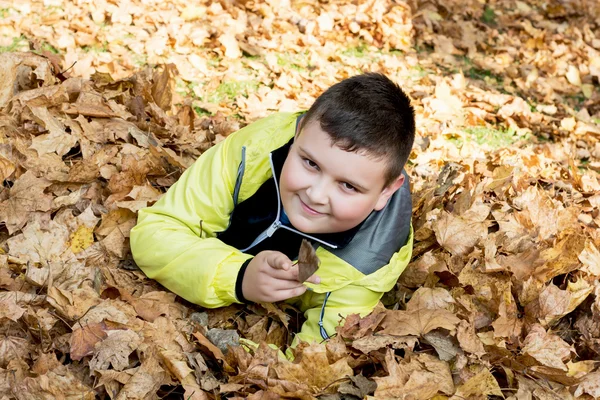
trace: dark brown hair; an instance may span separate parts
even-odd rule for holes
[[[411,151],[414,140],[415,130],[414,110],[408,97],[401,88],[384,75],[377,73],[364,73],[344,80],[332,86],[319,96],[302,119],[300,127],[301,129],[311,121],[318,121],[322,130],[328,134],[334,144],[346,151],[356,152],[363,150],[372,157],[385,159],[388,165],[385,181],[387,186],[399,177]]]

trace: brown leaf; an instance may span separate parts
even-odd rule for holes
[[[43,193],[51,183],[45,179],[36,177],[34,173],[27,171],[17,179],[9,192],[9,198],[0,204],[0,220],[4,222],[10,234],[20,229],[26,224],[29,213],[36,211],[49,211],[52,206],[53,195]]]
[[[102,322],[103,323],[94,323],[86,325],[79,329],[74,330],[71,336],[71,344],[70,357],[74,360],[80,361],[83,357],[91,355],[94,353],[96,343],[97,343],[105,339],[108,335],[106,332],[106,324]]]
[[[482,368],[481,371],[470,378],[463,384],[458,387],[455,395],[457,399],[470,398],[473,396],[496,396],[503,397],[501,389],[495,378],[487,368]]]
[[[428,309],[432,310],[439,309],[445,309],[450,311],[451,305],[455,303],[455,301],[447,290],[443,288],[433,288],[421,287],[413,294],[406,307],[406,311],[416,311],[424,309]]]
[[[163,65],[162,72],[156,72],[153,77],[153,82],[151,90],[154,101],[160,108],[166,111],[170,110],[172,99],[173,80],[177,70],[174,64],[169,64],[167,65]]]
[[[347,339],[359,339],[374,332],[386,315],[385,309],[383,307],[374,309],[369,315],[361,318],[359,314],[351,314],[347,316],[343,325],[336,328],[337,331],[340,336]]]
[[[168,375],[160,365],[157,356],[152,353],[147,354],[140,367],[135,372],[123,387],[119,393],[119,399],[138,399],[147,398],[155,395],[160,386],[164,384],[170,384],[171,380]]]
[[[408,349],[413,350],[418,341],[417,338],[413,336],[405,336],[387,335],[378,333],[376,334],[370,335],[358,338],[352,342],[351,346],[365,354],[367,354],[372,351],[378,350],[384,347],[391,345],[392,348],[399,349]]]
[[[444,211],[439,218],[434,224],[433,228],[435,232],[438,243],[447,250],[454,255],[465,255],[470,252],[477,243],[487,235],[487,223],[478,221],[470,221],[460,217],[456,217]]]
[[[479,357],[483,356],[485,354],[485,350],[483,344],[479,338],[476,334],[475,329],[473,325],[464,320],[461,320],[458,326],[457,331],[457,338],[461,348],[466,352],[474,354]]]
[[[594,398],[600,398],[600,371],[597,371],[586,375],[579,384],[574,394],[577,398],[578,397],[584,394],[588,394]]]
[[[375,392],[375,397],[390,398],[409,398],[417,400],[423,400],[430,399],[440,392],[450,394],[454,393],[454,386],[448,364],[428,354],[412,355],[410,359],[406,358],[399,363],[396,362],[393,351],[394,350],[388,349],[385,359],[386,368],[389,375],[385,377],[374,377],[378,387]]]
[[[411,335],[420,336],[429,332],[435,329],[442,328],[454,333],[456,326],[460,321],[452,312],[442,309],[432,310],[423,309],[414,311],[387,311],[386,317],[380,325],[384,328],[378,333],[402,336]]]
[[[30,352],[34,350],[31,343],[27,340],[23,338],[14,336],[2,335],[0,338],[0,368],[5,368],[12,359],[25,359],[29,358]]]
[[[299,252],[298,261],[298,279],[300,282],[304,282],[316,272],[319,266],[320,261],[315,251],[310,242],[303,238]]]
[[[557,335],[548,332],[540,325],[536,323],[530,330],[523,344],[522,352],[528,354],[545,366],[567,371],[568,369],[563,361],[569,358],[574,349]]]
[[[127,369],[129,365],[129,355],[138,348],[139,345],[143,342],[143,338],[137,333],[132,330],[112,330],[106,332],[108,337],[96,344],[94,357],[90,360],[89,365],[91,371],[107,369],[111,364],[114,370],[120,371]]]
[[[350,367],[345,359],[341,359],[330,365],[327,357],[325,345],[317,344],[313,344],[303,349],[301,356],[297,356],[296,362],[282,361],[273,367],[276,372],[279,379],[285,380],[298,385],[302,388],[314,394],[318,393],[323,390],[327,393],[334,393],[339,385],[332,383],[346,376],[353,376],[353,371]]]
[[[132,296],[125,291],[121,291],[121,298],[126,301],[134,307],[137,314],[146,321],[152,322],[161,315],[169,316],[170,305],[174,303],[176,295],[173,293],[162,291],[156,291],[145,294],[138,298]]]
[[[18,305],[16,301],[19,292],[11,292],[12,296],[3,298],[0,299],[0,320],[7,318],[16,322],[23,314],[26,311]]]
[[[61,365],[45,374],[35,377],[29,377],[13,387],[13,390],[18,393],[24,393],[29,398],[57,398],[76,398],[84,400],[94,400],[95,396],[94,391],[87,385],[65,365]]]

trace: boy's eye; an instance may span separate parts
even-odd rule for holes
[[[309,167],[314,168],[318,168],[317,164],[312,161],[312,160],[305,158],[303,158],[303,160]]]
[[[357,191],[357,189],[353,186],[350,184],[346,182],[342,182],[342,186],[345,187],[343,188],[349,191]]]

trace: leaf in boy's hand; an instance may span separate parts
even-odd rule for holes
[[[304,282],[311,276],[315,273],[319,266],[320,261],[315,251],[310,242],[303,238],[299,253],[298,262],[299,271],[298,274],[298,279],[300,282]]]

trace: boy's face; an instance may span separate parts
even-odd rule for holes
[[[402,186],[404,179],[402,175],[389,186],[384,187],[387,166],[383,159],[376,159],[369,157],[362,152],[347,152],[333,144],[328,134],[321,129],[318,121],[310,121],[296,137],[284,164],[280,180],[280,193],[284,209],[294,227],[306,233],[329,233],[345,231],[358,225],[374,210],[381,210],[395,191]]]

